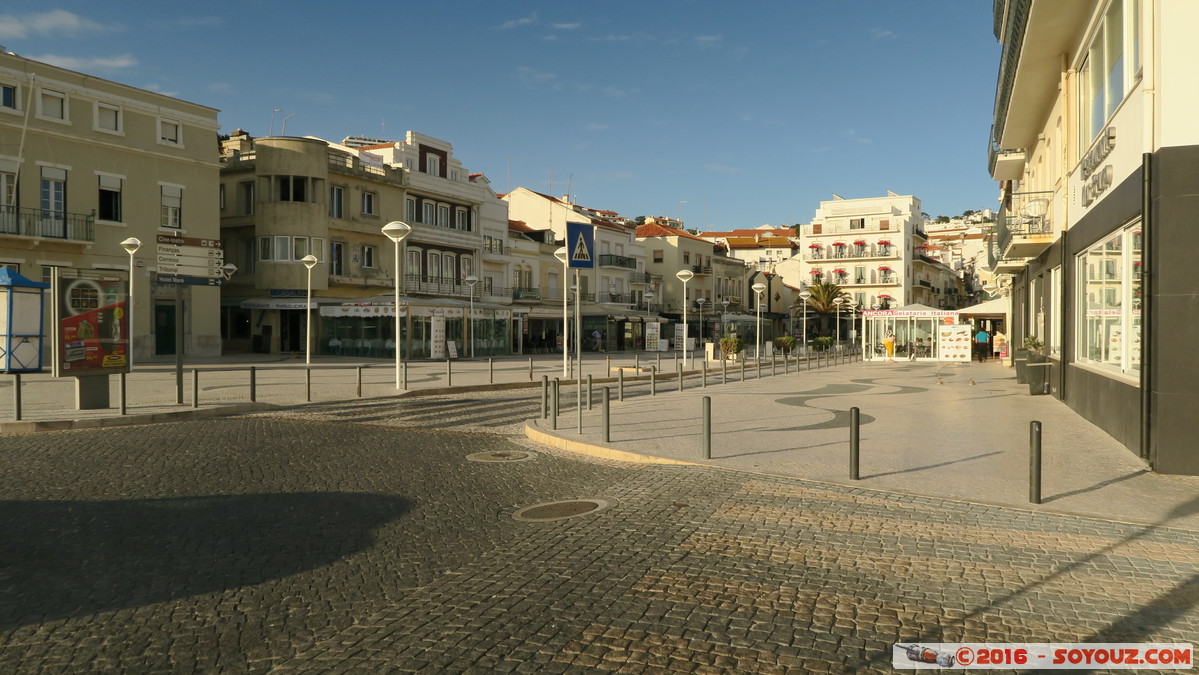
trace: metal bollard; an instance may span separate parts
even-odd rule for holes
[[[446,363],[447,368],[446,369],[447,387],[452,387],[452,360],[447,358]]]
[[[756,359],[756,376],[759,381],[762,377],[762,360],[760,354]]]
[[[624,368],[618,370],[618,401],[624,401]]]
[[[747,360],[744,356],[740,363],[740,370],[741,372],[740,381],[743,382],[746,380],[746,364]]]
[[[727,385],[728,381],[728,374],[727,363],[728,365],[727,359],[723,358],[722,354],[722,383]]]
[[[659,370],[661,370],[661,356],[660,352],[656,354],[656,363],[655,367]]]
[[[683,391],[684,387],[683,364],[680,362],[676,362],[676,374],[678,387],[678,391],[681,392]]]
[[[639,363],[639,354],[635,354],[635,357],[634,370],[639,373],[640,368]]]
[[[21,372],[15,372],[14,375],[13,393],[14,411],[14,419],[21,422],[22,416],[21,385]]]
[[[544,375],[543,374],[541,382],[541,411],[540,418],[545,419],[548,415],[548,376]]]
[[[493,364],[494,359],[489,357],[488,360],[489,380],[489,384],[494,384],[494,362]]]
[[[529,359],[529,366],[528,370],[529,376],[529,380],[533,382],[533,359],[531,356]]]
[[[771,375],[772,377],[777,374],[776,369],[776,356],[773,351],[771,354]]]
[[[305,378],[306,400],[307,402],[311,402],[311,368],[306,366],[305,371]]]
[[[850,467],[849,471],[851,480],[859,480],[859,444],[860,412],[857,407],[850,407]]]
[[[550,409],[551,430],[557,430],[557,419],[559,411],[560,395],[560,381],[558,377],[555,377],[552,384],[552,397]]]
[[[401,384],[403,389],[408,390],[408,362],[404,361],[402,364],[402,380]]]
[[[611,378],[611,367],[612,369],[611,360],[611,356],[605,356],[607,372],[606,377]]]
[[[783,359],[784,363],[784,375],[789,374],[790,362],[790,355],[786,354]]]
[[[583,393],[581,371],[580,373],[580,377],[575,380],[576,384],[576,398],[577,420],[577,429],[579,434],[583,434],[583,404],[582,397]]]
[[[361,398],[363,389],[362,380],[363,366],[356,366],[356,393],[357,397]]]
[[[256,367],[251,365],[250,370],[250,402],[256,402]]]
[[[193,372],[193,385],[192,389],[193,401],[193,408],[199,408],[199,370],[195,369]]]
[[[602,442],[606,443],[610,443],[610,391],[609,387],[602,387],[601,417],[602,435]]]
[[[711,460],[711,396],[704,396],[702,404],[703,430],[702,429],[703,441],[703,458]]]
[[[812,362],[811,356],[809,353],[805,353],[806,368],[807,372],[811,370]]]
[[[707,388],[708,369],[706,355],[702,362],[702,388]]]
[[[1029,501],[1034,504],[1041,504],[1041,421],[1031,421],[1030,426],[1030,472]]]
[[[587,382],[587,403],[586,405],[588,411],[592,410],[593,386],[593,376],[589,373],[586,378]]]
[[[651,366],[650,371],[650,378],[651,396],[656,396],[656,377],[657,369],[655,366]]]
[[[123,416],[127,414],[127,399],[126,395],[127,389],[126,374],[125,372],[121,372],[118,379],[119,385],[119,414]]]

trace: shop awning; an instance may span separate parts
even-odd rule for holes
[[[888,246],[892,243],[889,240],[885,239],[878,241],[878,245]]]
[[[891,270],[893,269],[888,266],[881,266],[878,268],[880,272],[881,271],[888,272],[893,271]]]
[[[858,240],[854,241],[854,244],[858,246],[862,246],[866,245],[867,242],[864,240]]]
[[[810,249],[817,249],[821,248],[821,244],[814,243],[809,246]]]
[[[846,244],[843,242],[835,242],[833,245],[833,246],[838,247],[844,247]]]

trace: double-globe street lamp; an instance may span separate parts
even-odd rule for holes
[[[402,258],[400,248],[401,241],[410,234],[412,227],[407,223],[400,221],[391,221],[382,228],[382,233],[394,242],[394,275],[395,297],[394,301],[395,321],[394,331],[395,351],[395,383],[396,389],[401,388],[401,355],[402,349],[400,300],[403,283],[400,272]]]
[[[807,356],[808,350],[806,324],[806,318],[808,303],[809,300],[812,296],[811,292],[805,289],[800,292],[799,296],[803,303],[803,320],[802,324],[803,338],[803,352],[805,356]]]
[[[833,300],[836,307],[836,343],[834,346],[834,352],[840,348],[840,343],[841,325],[839,319],[839,312],[841,307],[846,301],[844,297],[839,296]]]
[[[134,290],[135,261],[134,256],[141,246],[140,240],[131,236],[119,243],[128,254],[130,262],[129,269],[127,308],[126,344],[127,371],[131,372],[133,368],[133,346],[135,330],[133,322]]]
[[[683,333],[682,348],[684,352],[684,365],[687,365],[688,347],[687,343],[688,325],[687,313],[689,302],[687,292],[687,282],[694,277],[694,272],[689,269],[684,269],[676,272],[676,277],[682,281],[683,285]]]
[[[755,358],[760,360],[761,356],[761,324],[762,294],[766,289],[766,285],[760,282],[752,284],[751,288],[754,292],[756,297],[756,308],[757,312],[756,327],[756,354]]]

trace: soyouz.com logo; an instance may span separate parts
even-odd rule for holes
[[[1102,669],[1117,670],[1121,669],[1188,670],[1192,668],[1194,658],[1192,645],[1188,643],[932,643],[920,644],[898,643],[893,646],[892,667],[903,669],[950,669],[959,670],[978,669],[1041,670]]]

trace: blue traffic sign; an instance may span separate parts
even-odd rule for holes
[[[594,243],[595,235],[595,226],[590,224],[567,222],[566,246],[567,252],[568,268],[591,269],[595,267]]]

